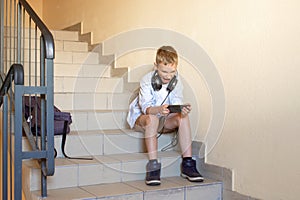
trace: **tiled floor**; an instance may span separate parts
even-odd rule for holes
[[[121,183],[103,184],[79,187],[77,188],[69,188],[53,190],[48,190],[48,196],[47,200],[57,200],[86,199],[92,200],[92,199],[115,200],[165,200],[169,199],[176,200],[197,200],[201,199],[210,200],[221,200],[222,192],[222,183],[209,180],[207,180],[202,183],[192,183],[180,177],[171,177],[162,179],[162,184],[159,186],[146,186],[143,180],[125,182]],[[39,193],[40,192],[36,191],[33,199],[38,199]]]

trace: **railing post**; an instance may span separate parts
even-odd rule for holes
[[[7,95],[4,95],[3,98],[3,103],[2,122],[2,131],[3,129],[2,136],[3,134],[2,143],[2,199],[5,200],[7,199],[8,183],[8,168],[7,170],[8,164],[7,165],[8,159],[8,155],[7,157],[8,151],[8,129],[7,125],[8,119],[8,104]]]
[[[0,19],[1,17],[0,22],[0,30],[1,28],[0,33],[0,73],[2,74],[4,70],[4,0],[1,0],[0,5]],[[0,79],[1,81],[1,77]]]
[[[45,64],[47,77],[46,81],[47,87],[47,102],[46,106],[47,114],[47,119],[54,119],[54,111],[53,107],[54,103],[54,95],[53,97],[54,89],[53,80],[54,74],[53,63],[53,59],[46,59]],[[54,175],[55,170],[54,141],[54,120],[47,120],[46,124],[47,134],[46,138],[48,147],[48,149],[53,149],[53,151],[48,152],[48,168],[47,175],[50,176]]]
[[[14,199],[22,199],[22,115],[23,117],[22,110],[22,95],[23,97],[22,89],[22,85],[15,85],[15,96],[14,100],[15,104],[15,118],[14,122],[15,130],[15,135],[14,140],[15,138],[14,151],[15,149],[14,158],[14,177],[18,177],[18,181],[14,181],[14,187],[15,193],[14,191],[15,196]]]
[[[17,10],[17,61],[15,62],[20,63],[21,63],[21,30],[22,14],[22,8],[20,3],[18,3]]]
[[[43,93],[41,100],[41,112],[40,121],[41,119],[40,136],[41,137],[40,144],[41,150],[46,150],[46,142],[45,137],[46,139],[45,130],[45,101],[45,96]],[[46,159],[42,159],[41,162],[41,193],[42,197],[46,197],[47,195],[47,170]],[[45,86],[44,81],[45,76],[44,69],[44,49],[43,36],[41,36],[40,39],[40,84],[41,86]]]

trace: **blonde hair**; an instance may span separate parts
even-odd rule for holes
[[[163,65],[172,64],[178,64],[178,56],[176,50],[171,46],[162,46],[157,50],[156,57],[156,63],[157,65],[161,63],[165,64]]]

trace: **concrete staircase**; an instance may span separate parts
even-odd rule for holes
[[[67,136],[66,151],[70,156],[83,157],[93,157],[93,160],[64,159],[60,150],[61,136],[55,136],[55,146],[58,151],[56,162],[55,175],[48,178],[48,199],[54,200],[81,199],[147,200],[158,199],[189,200],[195,199],[216,200],[222,199],[223,182],[206,179],[203,183],[192,183],[180,177],[180,167],[181,157],[176,147],[164,152],[159,152],[159,159],[162,164],[162,186],[149,187],[144,184],[145,172],[145,166],[148,159],[144,149],[143,134],[129,130],[126,120],[129,99],[137,84],[127,83],[127,74],[126,69],[118,69],[101,61],[103,57],[98,51],[89,51],[88,43],[79,41],[78,32],[70,31],[53,31],[56,45],[55,74],[55,105],[62,110],[71,112],[73,121],[71,128],[71,133]],[[40,172],[36,161],[26,160],[23,164],[23,190],[27,200],[35,200],[40,199]],[[169,144],[172,138],[172,133],[159,137],[159,150]],[[199,165],[204,162],[198,158],[199,152],[194,152]],[[29,148],[25,138],[22,145],[24,149]]]

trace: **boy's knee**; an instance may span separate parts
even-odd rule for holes
[[[145,118],[145,125],[144,123],[145,127],[147,127],[153,125],[158,126],[159,120],[157,116],[153,115],[146,115]]]
[[[184,124],[185,123],[189,123],[189,117],[187,116],[183,116],[180,114],[179,114],[175,117],[174,118],[174,123],[176,123],[176,126],[179,127],[179,126]]]

